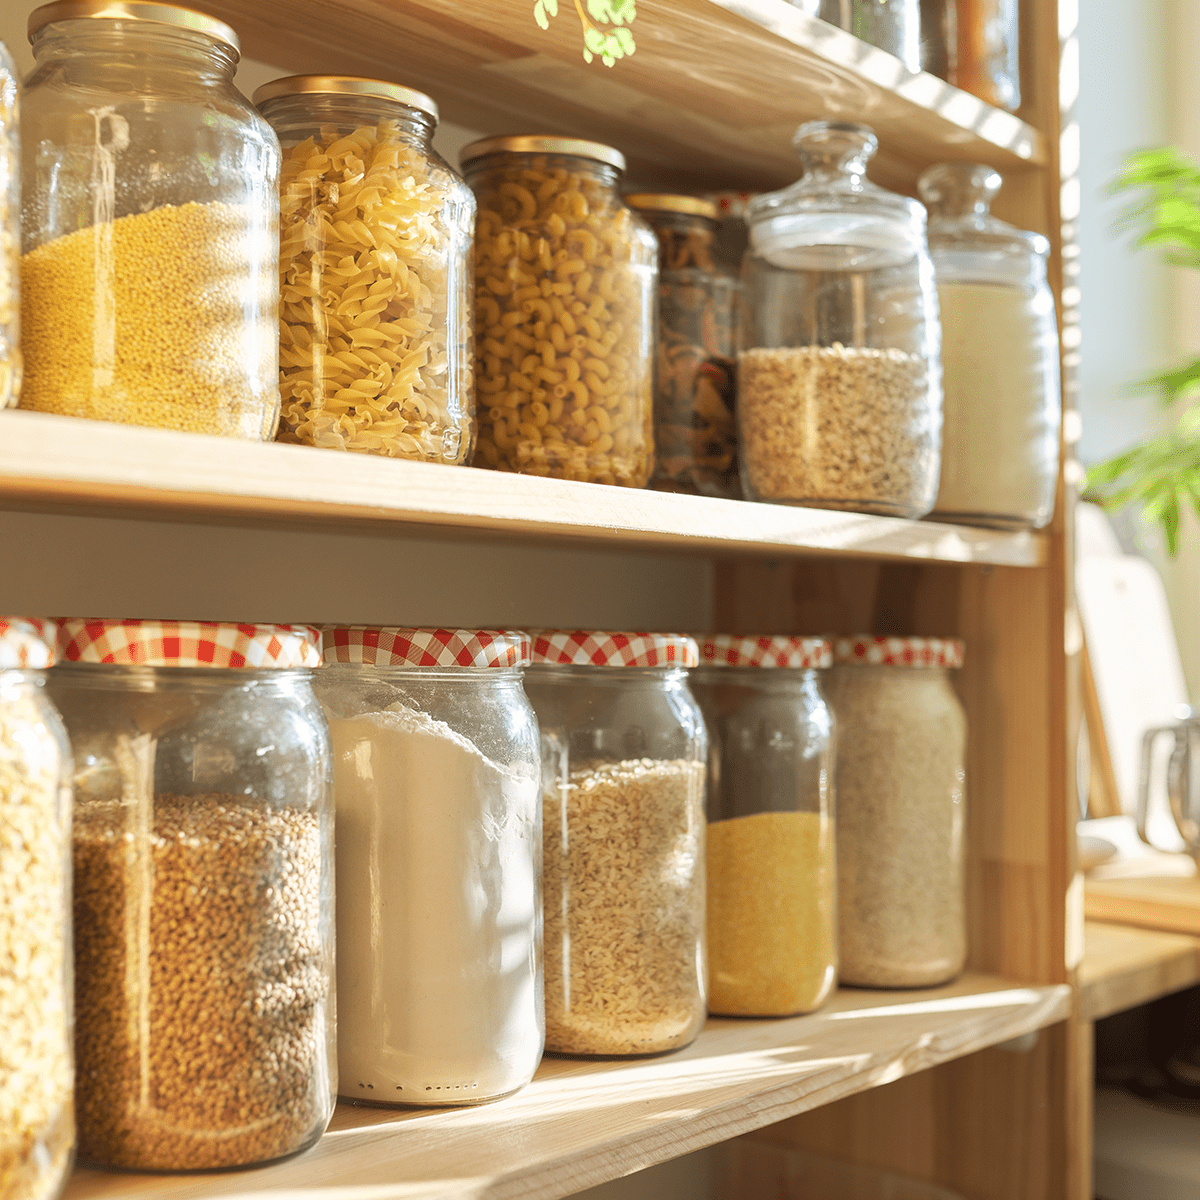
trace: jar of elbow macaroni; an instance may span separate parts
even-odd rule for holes
[[[475,254],[476,387],[479,428],[475,465],[516,472],[635,487],[646,486],[653,468],[652,367],[658,250],[652,231],[622,201],[615,187],[626,163],[618,150],[589,141],[548,137],[493,137],[469,145],[462,153],[463,168],[478,202]]]
[[[284,159],[281,181],[281,310],[280,385],[282,405],[278,440],[422,461],[460,464],[469,461],[473,439],[470,259],[475,200],[461,178],[431,147],[438,109],[427,95],[392,83],[346,76],[295,76],[267,83],[253,97],[280,139]]]

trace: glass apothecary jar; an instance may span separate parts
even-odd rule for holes
[[[422,461],[456,464],[469,462],[474,435],[471,251],[475,201],[463,180],[431,147],[439,113],[435,102],[423,93],[388,82],[345,76],[295,76],[268,83],[254,93],[255,102],[278,136],[284,153],[280,185],[281,408],[278,440]]]
[[[758,196],[750,205],[750,246],[744,259],[738,383],[739,442],[745,495],[752,499],[911,517],[927,514],[936,499],[941,426],[940,333],[933,273],[925,238],[925,209],[919,202],[885,191],[866,180],[865,167],[878,142],[865,126],[836,122],[812,122],[799,127],[794,140],[807,173],[791,188]]]
[[[910,72],[921,71],[921,0],[819,0],[816,13],[821,19],[838,26],[857,37],[899,58]],[[812,8],[815,0],[792,0],[807,8]]]
[[[527,634],[502,631],[334,627],[325,630],[325,666],[317,676],[317,690],[328,717],[333,748],[337,815],[338,1046],[340,1090],[346,1098],[380,1104],[461,1105],[497,1099],[528,1084],[543,1054],[543,1028],[539,878],[541,787],[537,726],[521,682],[530,651]]]
[[[55,626],[50,622],[0,617],[0,1031],[0,1193],[15,1200],[54,1200],[69,1174],[74,1143],[71,996],[71,755],[67,736],[56,710],[44,694],[44,670],[53,662]]]
[[[533,659],[525,684],[541,730],[543,805],[543,882],[547,1051],[580,1057],[639,1056],[681,1048],[694,1040],[705,1018],[705,766],[707,739],[702,715],[688,688],[685,671],[697,663],[696,641],[678,635],[575,631],[544,631],[534,634]]]
[[[944,414],[940,485],[933,514],[947,520],[1012,529],[1043,527],[1052,518],[1058,471],[1061,406],[1058,337],[1053,297],[1045,275],[1049,241],[1040,234],[1020,230],[990,215],[990,205],[1001,185],[1001,177],[985,164],[945,163],[930,168],[919,178],[919,192],[929,208],[929,244],[934,265],[941,317]]]
[[[947,673],[963,664],[963,644],[953,639],[860,636],[835,639],[833,664],[824,685],[837,725],[837,828],[839,977],[842,983],[873,987],[925,987],[947,982],[961,972],[967,955],[964,887],[966,718]]]
[[[700,665],[689,674],[689,685],[703,712],[710,739],[707,847],[709,1011],[719,1015],[782,1016],[811,1011],[823,1004],[834,986],[837,962],[836,946],[833,721],[821,691],[817,673],[831,664],[831,646],[824,639],[783,636],[752,637],[720,634],[700,639]]]
[[[652,379],[658,250],[653,233],[622,201],[616,188],[626,163],[619,151],[596,142],[547,137],[491,137],[465,147],[460,158],[478,204],[475,246],[475,318],[478,443],[474,466],[632,487],[645,487],[654,468]]]
[[[0,42],[0,410],[17,403],[22,383],[23,367],[20,339],[20,226],[21,174],[18,114],[18,80],[15,65],[6,46]]]
[[[21,331],[25,361],[21,407],[73,416],[257,440],[273,438],[279,413],[278,143],[271,129],[233,85],[239,42],[229,26],[192,10],[140,0],[62,0],[35,10],[28,19],[35,64],[22,96],[22,190]]]
[[[333,978],[333,816],[328,732],[310,682],[321,655],[319,632],[302,626],[70,619],[59,626],[59,659],[47,687],[62,715],[75,753],[74,868],[76,1106],[80,1157],[105,1166],[160,1171],[208,1170],[264,1163],[304,1149],[319,1139],[332,1114],[336,1081]]]

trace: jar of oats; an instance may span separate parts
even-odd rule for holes
[[[826,679],[826,694],[837,721],[837,830],[839,973],[842,983],[875,987],[926,987],[946,982],[962,972],[967,951],[964,883],[966,718],[949,680],[949,671],[962,666],[964,645],[955,639],[859,636],[834,640],[834,664]]]
[[[837,961],[836,947],[833,722],[817,677],[831,662],[830,642],[817,638],[713,634],[700,640],[700,665],[689,674],[689,684],[703,712],[710,738],[707,848],[709,1011],[719,1015],[782,1016],[811,1011],[823,1004],[834,986]]]
[[[59,627],[59,664],[51,671],[47,689],[63,716],[74,751],[74,869],[76,1114],[80,1157],[105,1166],[155,1171],[208,1170],[261,1163],[300,1151],[318,1140],[332,1114],[336,1081],[333,980],[333,819],[329,733],[309,680],[320,659],[320,634],[310,627],[173,621],[66,620]]]
[[[225,23],[189,9],[143,0],[102,3],[61,0],[36,9],[28,19],[35,64],[22,95],[22,186],[21,331],[25,368],[20,407],[72,416],[257,440],[273,439],[279,411],[278,143],[271,129],[233,85],[239,39]]]
[[[419,91],[379,80],[339,76],[295,76],[267,83],[253,95],[282,145],[280,256],[281,314],[279,440],[429,462],[459,464],[468,462],[474,439],[471,318],[471,248],[475,201],[468,187],[430,144],[438,119],[437,103]]]
[[[693,1040],[703,1024],[706,1006],[705,929],[705,765],[707,741],[703,717],[687,685],[687,670],[698,662],[695,640],[677,635],[580,631],[542,631],[534,634],[533,660],[526,676],[526,689],[539,721],[542,755],[546,1050],[579,1057],[639,1056],[682,1048]]]
[[[740,325],[737,399],[743,488],[750,499],[915,518],[930,512],[936,496],[940,461],[942,405],[938,307],[925,231],[926,210],[919,202],[881,189],[866,179],[866,167],[878,144],[867,126],[820,120],[800,126],[793,141],[805,166],[805,177],[787,189],[757,196],[749,205],[750,243],[743,261],[743,307]]]
[[[0,617],[0,1031],[0,1195],[27,1200],[51,1200],[58,1195],[70,1169],[75,1130],[72,1102],[70,879],[71,755],[67,736],[56,710],[45,696],[44,671],[53,662],[54,625],[49,622]]]
[[[475,242],[475,351],[479,441],[473,465],[509,471],[634,487],[646,486],[654,467],[652,378],[658,250],[654,234],[623,202],[616,188],[626,163],[619,151],[593,141],[549,137],[493,137],[471,144],[462,151],[462,165],[479,204]]]

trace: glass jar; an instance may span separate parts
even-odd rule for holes
[[[259,87],[253,98],[278,135],[284,154],[281,182],[280,441],[456,465],[469,461],[474,437],[471,253],[475,200],[463,181],[431,146],[439,111],[434,101],[419,91],[377,80],[334,76],[293,76]]]
[[[658,329],[654,393],[655,489],[740,499],[741,493],[736,451],[735,394],[736,316],[737,284],[734,277],[719,269],[714,259],[717,208],[711,201],[682,195],[628,194],[624,199],[654,230],[659,248]]]
[[[953,83],[988,103],[1015,113],[1021,104],[1019,49],[1020,45],[1020,17],[1018,0],[955,0],[957,39],[957,53]]]
[[[942,330],[944,417],[940,484],[934,514],[947,520],[1012,529],[1043,527],[1052,518],[1058,471],[1060,418],[1059,347],[1053,297],[1045,276],[1049,242],[1040,234],[1019,230],[990,215],[989,208],[1002,183],[999,174],[983,164],[945,163],[930,168],[920,177],[918,190],[930,209],[929,242],[936,275]]]
[[[18,122],[18,80],[15,65],[6,46],[0,42],[0,410],[16,404],[21,390],[23,367],[20,340],[20,213],[21,187],[20,144]]]
[[[205,1170],[261,1163],[300,1151],[318,1140],[332,1114],[336,1079],[333,979],[333,820],[328,732],[309,680],[319,660],[319,633],[303,626],[228,625],[193,621],[72,620],[59,626],[60,659],[47,684],[70,735],[75,757],[74,868],[76,1110],[81,1157],[106,1166],[159,1171]]]
[[[56,710],[44,695],[44,669],[53,663],[53,623],[0,617],[0,1031],[0,1194],[13,1200],[54,1200],[65,1182],[71,1165],[75,1128],[72,1104],[70,871],[71,757],[67,736]]]
[[[921,70],[952,83],[956,77],[957,41],[957,13],[955,0],[920,0],[920,44]]]
[[[595,142],[548,137],[498,137],[475,142],[461,152],[464,171],[478,201],[475,253],[476,380],[479,440],[474,466],[632,487],[645,487],[654,468],[652,377],[658,250],[652,231],[622,202],[616,187],[626,163],[620,152]]]
[[[921,71],[920,18],[920,0],[821,0],[817,14],[821,19],[836,25],[859,38],[899,58],[910,72]]]
[[[744,260],[738,384],[739,440],[745,495],[753,499],[909,517],[922,516],[932,508],[937,488],[941,423],[940,336],[933,272],[925,240],[925,210],[919,202],[879,189],[865,178],[866,165],[878,142],[865,126],[836,122],[811,122],[799,128],[793,140],[807,169],[804,178],[784,191],[761,195],[750,205],[751,243]]]
[[[948,670],[962,666],[963,643],[951,639],[861,636],[837,639],[825,690],[837,724],[839,976],[842,983],[873,987],[926,987],[947,982],[962,971],[966,954],[964,859],[966,718],[949,680]]]
[[[686,669],[697,664],[697,646],[692,638],[664,634],[545,631],[534,635],[533,660],[525,684],[541,730],[543,805],[543,898],[545,917],[547,1051],[582,1057],[639,1056],[681,1048],[696,1038],[705,1017],[705,764],[707,741],[702,715],[687,686]]]
[[[753,637],[717,634],[700,641],[700,666],[690,673],[689,684],[704,715],[710,739],[707,847],[709,1012],[730,1016],[783,1016],[816,1010],[830,994],[836,978],[835,842],[833,818],[833,722],[819,686],[818,671],[831,663],[831,644],[821,639],[781,636]]]
[[[279,416],[278,153],[277,138],[232,83],[239,55],[237,37],[227,25],[191,10],[140,0],[62,0],[35,10],[29,21],[36,65],[26,84],[22,102],[23,175],[21,313],[25,374],[20,406],[64,415],[270,441]]]
[[[338,1055],[342,1095],[355,1101],[410,1105],[463,1105],[497,1099],[528,1084],[540,1060],[544,1041],[538,864],[540,849],[540,764],[536,722],[522,688],[522,672],[530,657],[527,634],[497,631],[338,627],[325,630],[325,665],[316,686],[330,722],[337,803]]]

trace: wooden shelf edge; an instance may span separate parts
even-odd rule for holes
[[[1084,956],[1078,970],[1080,1013],[1085,1020],[1095,1020],[1145,1003],[1200,982],[1200,939],[1191,936],[1090,920],[1085,923]]]

